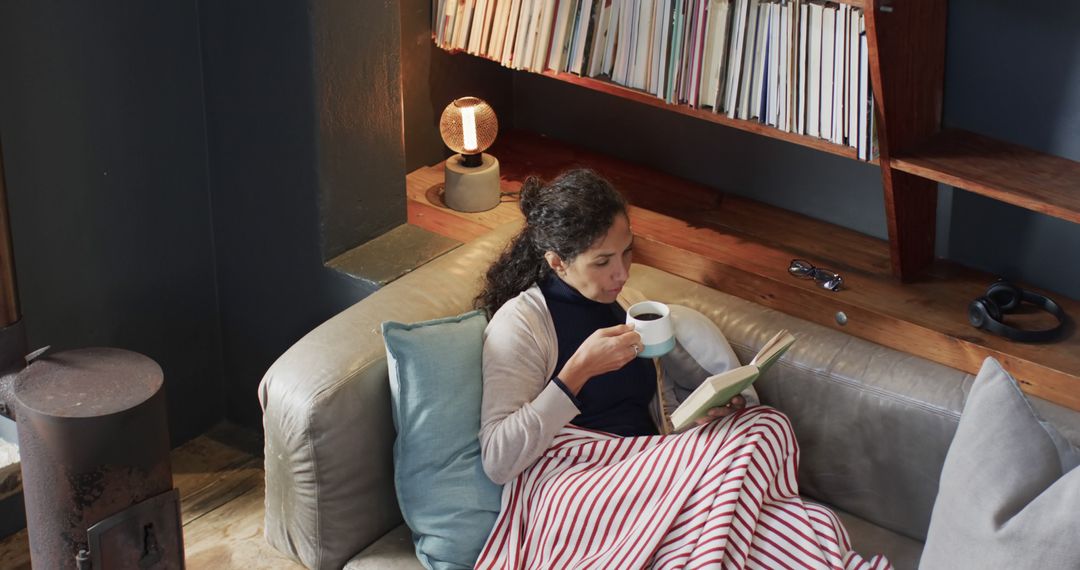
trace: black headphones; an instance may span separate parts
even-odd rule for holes
[[[1015,341],[1028,342],[1039,342],[1053,340],[1061,331],[1066,319],[1065,311],[1055,302],[1046,296],[1024,290],[1004,280],[1000,280],[990,285],[984,295],[975,299],[969,304],[968,313],[969,322],[974,326]],[[1059,323],[1052,328],[1043,330],[1023,330],[1002,323],[1002,315],[1011,312],[1019,306],[1023,301],[1036,306],[1054,316]]]

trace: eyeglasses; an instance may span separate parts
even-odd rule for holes
[[[843,279],[839,274],[831,270],[816,267],[806,260],[798,259],[792,260],[788,269],[789,273],[796,277],[804,279],[813,279],[824,288],[831,291],[837,291],[843,286]]]

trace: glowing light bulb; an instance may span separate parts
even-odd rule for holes
[[[478,148],[475,112],[475,107],[471,106],[461,107],[462,124],[463,146],[467,153],[475,153]]]
[[[439,121],[439,132],[443,141],[456,155],[447,158],[444,164],[445,182],[442,195],[445,206],[463,212],[478,212],[492,209],[501,203],[501,191],[498,159],[484,152],[494,143],[498,130],[498,121],[494,111],[488,103],[477,97],[468,96],[455,99],[445,107]]]
[[[467,160],[475,160],[479,165],[479,156],[493,144],[498,130],[498,121],[494,111],[488,103],[478,97],[466,96],[451,101],[444,110],[440,118],[439,132],[445,144],[452,150],[465,156]]]

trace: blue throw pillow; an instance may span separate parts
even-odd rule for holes
[[[412,532],[418,558],[425,567],[433,569],[472,568],[499,512],[502,488],[488,479],[482,468],[478,438],[482,388],[482,336],[487,322],[482,312],[474,311],[460,316],[412,324],[383,322],[382,329],[387,351],[393,414],[397,435],[394,446],[395,482],[398,501],[405,520]]]

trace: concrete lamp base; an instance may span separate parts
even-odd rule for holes
[[[489,210],[498,205],[501,197],[499,165],[497,158],[485,153],[481,157],[481,165],[476,167],[467,167],[462,164],[463,158],[461,154],[454,155],[445,162],[445,177],[444,200],[447,206],[455,210],[465,212],[477,212]]]

